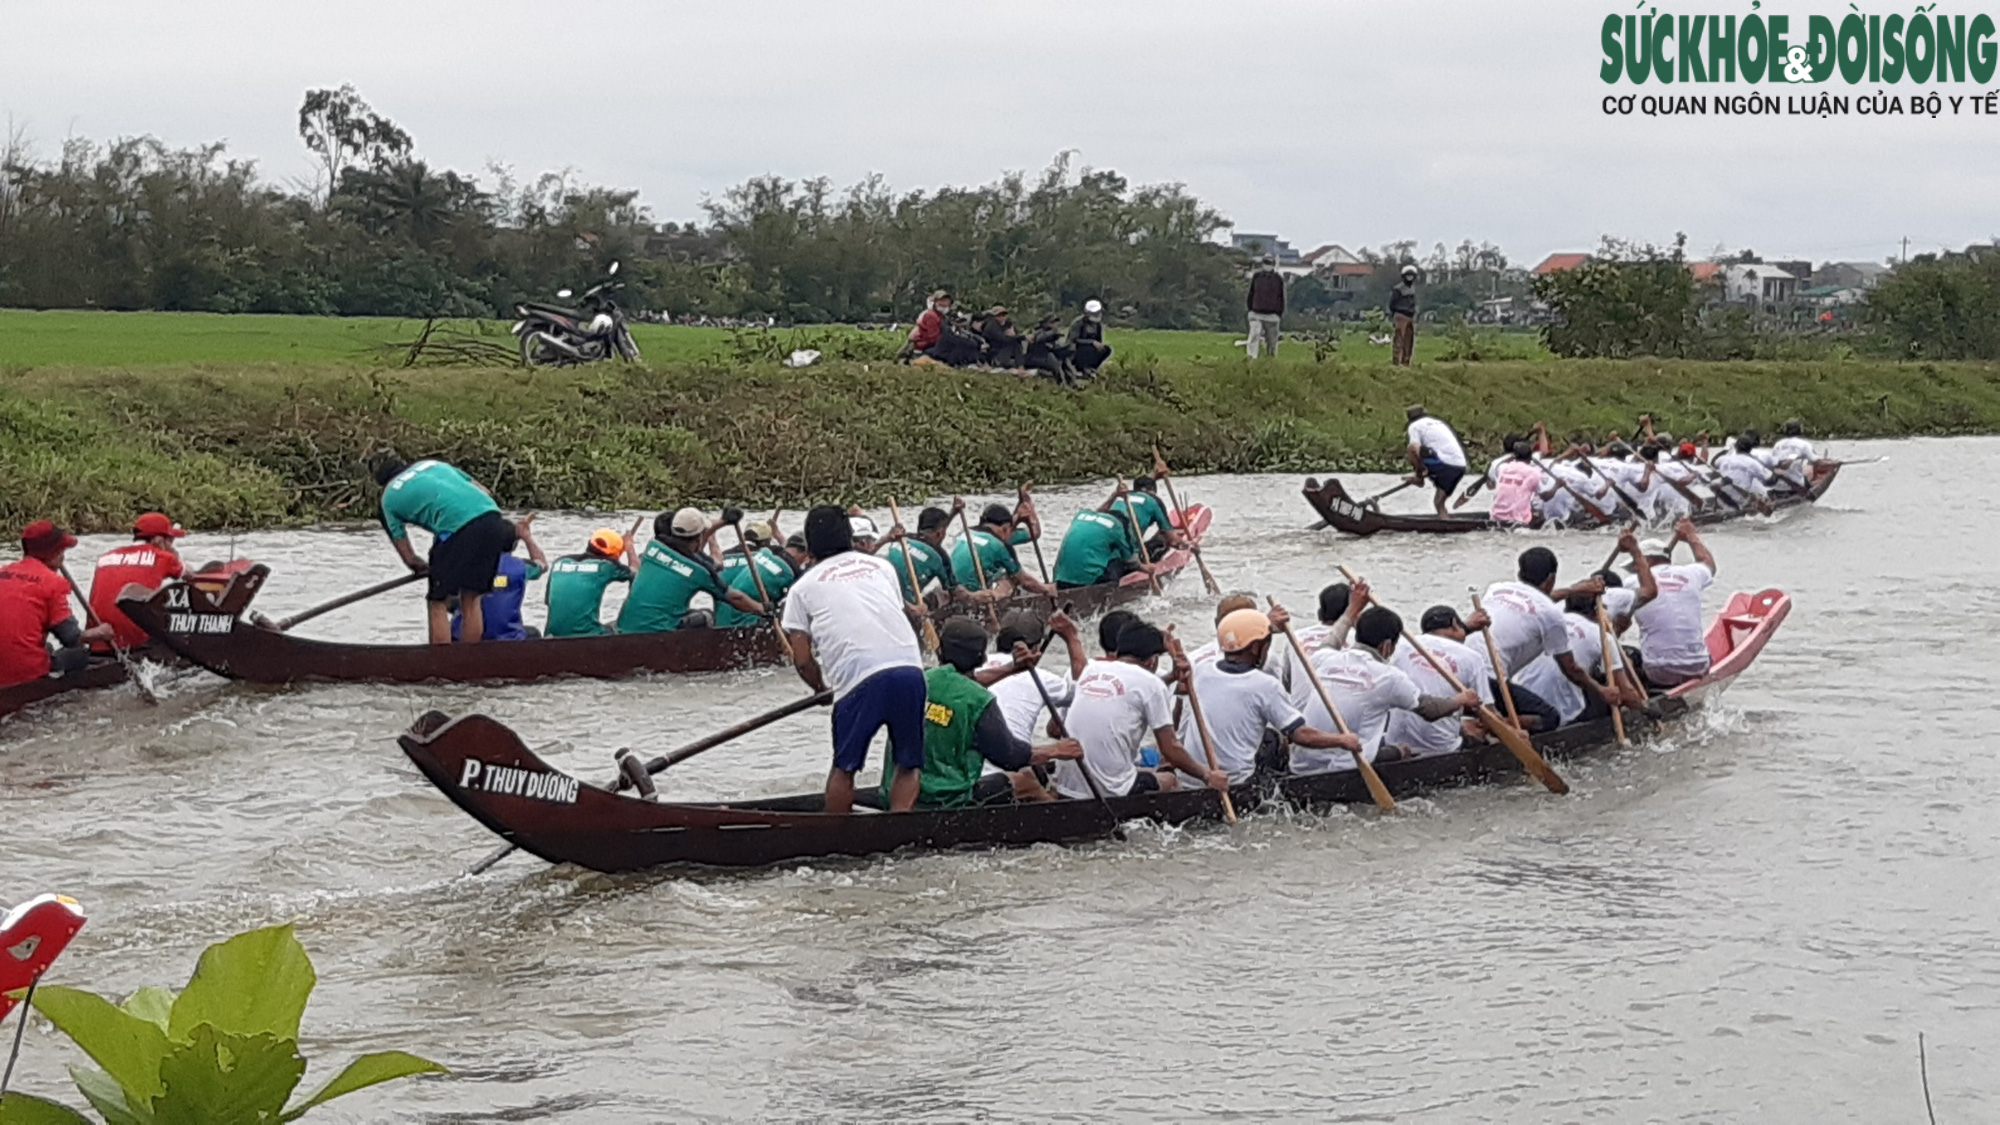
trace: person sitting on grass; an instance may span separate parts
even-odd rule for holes
[[[1103,342],[1103,303],[1095,298],[1085,302],[1083,313],[1071,323],[1066,342],[1072,350],[1071,365],[1081,378],[1093,378],[1112,353],[1112,349]]]
[[[1023,337],[1011,322],[1008,308],[996,305],[974,322],[973,329],[982,339],[985,351],[984,361],[989,366],[1006,369],[1019,368],[1023,363]]]
[[[1063,340],[1063,331],[1058,316],[1051,314],[1042,318],[1028,338],[1024,359],[1025,367],[1064,386],[1074,386],[1077,381],[1070,363],[1074,351]]]
[[[612,583],[631,583],[637,565],[631,542],[615,529],[602,528],[592,533],[584,552],[559,558],[552,564],[546,594],[548,609],[546,634],[551,637],[598,636],[612,631],[600,620],[603,596]]]

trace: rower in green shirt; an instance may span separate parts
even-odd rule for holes
[[[551,637],[598,636],[611,631],[601,622],[601,605],[605,593],[611,583],[632,582],[634,561],[630,542],[615,529],[603,528],[593,533],[584,553],[558,558],[551,566],[547,591],[548,617],[545,635]]]
[[[1024,571],[1013,546],[1030,542],[1039,528],[1031,500],[1024,499],[1019,510],[1012,512],[1000,504],[987,505],[978,524],[954,545],[951,555],[952,567],[959,586],[969,592],[978,593],[989,587],[995,600],[1003,600],[1011,595],[1016,585],[1038,594],[1052,594],[1052,590],[1036,576]],[[978,551],[978,563],[973,562],[973,550]]]
[[[375,465],[375,478],[383,489],[380,505],[384,527],[404,564],[414,572],[428,575],[426,599],[430,643],[453,643],[449,601],[457,597],[464,607],[460,643],[478,643],[484,639],[483,596],[493,590],[500,557],[513,551],[519,530],[502,515],[491,495],[461,470],[434,458],[407,465],[391,453]],[[427,562],[419,559],[410,543],[408,530],[413,525],[434,535]]]
[[[720,574],[725,586],[755,600],[767,595],[774,605],[781,601],[798,576],[789,561],[772,548],[776,538],[775,526],[767,523],[753,523],[743,527],[744,544],[756,559],[757,577],[752,577],[743,548],[730,548],[724,552]],[[763,624],[763,616],[743,612],[727,603],[717,605],[715,623],[718,628],[746,627]]]
[[[769,609],[757,600],[722,584],[715,559],[707,552],[715,531],[700,510],[684,507],[670,516],[664,512],[655,520],[655,536],[641,554],[630,593],[619,615],[617,629],[620,634],[660,632],[712,626],[713,614],[691,609],[694,596],[709,593],[718,606],[726,603],[747,614],[768,615]]]
[[[1157,484],[1155,478],[1142,476],[1134,479],[1132,489],[1110,503],[1109,513],[1124,521],[1130,512],[1148,546],[1150,556],[1156,559],[1170,548],[1181,544],[1186,536],[1172,523],[1167,506],[1157,495]]]
[[[922,601],[922,590],[936,581],[947,602],[958,599],[960,589],[952,564],[942,548],[954,512],[933,506],[924,508],[919,515],[916,533],[886,545],[879,553],[893,565],[906,602],[916,604]],[[918,589],[912,591],[910,574],[915,572]]]
[[[1055,759],[1081,759],[1083,747],[1072,739],[1036,747],[1014,739],[991,692],[973,679],[971,674],[985,662],[988,638],[983,627],[967,618],[954,618],[940,629],[939,666],[925,673],[924,760],[916,809],[937,809],[1050,798],[1044,782],[1034,770]],[[1003,772],[982,777],[988,761]]]

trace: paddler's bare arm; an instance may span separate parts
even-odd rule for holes
[[[822,673],[814,655],[810,635],[798,632],[788,632],[786,636],[791,649],[793,664],[801,680],[814,692],[825,691],[825,685]]]

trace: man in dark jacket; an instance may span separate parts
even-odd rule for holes
[[[1283,277],[1274,269],[1275,259],[1265,258],[1250,280],[1247,301],[1249,328],[1247,343],[1247,358],[1256,359],[1263,351],[1275,356],[1279,347],[1281,318],[1285,310],[1285,286]]]
[[[1004,306],[996,306],[988,310],[974,325],[985,345],[985,362],[991,366],[1003,368],[1016,368],[1021,366],[1023,357],[1023,340],[1021,334],[1011,323],[1009,312]]]
[[[1094,377],[1101,365],[1109,359],[1112,349],[1103,342],[1103,303],[1095,298],[1085,301],[1084,312],[1071,324],[1067,342],[1073,352],[1071,363],[1081,377]]]
[[[1068,366],[1071,350],[1063,341],[1063,330],[1059,319],[1054,313],[1042,318],[1027,340],[1024,366],[1065,386],[1074,386],[1075,380]]]
[[[1419,272],[1414,264],[1405,264],[1400,271],[1401,281],[1392,291],[1389,303],[1389,311],[1393,325],[1392,364],[1402,366],[1410,365],[1414,346],[1414,321],[1417,309],[1416,284]]]

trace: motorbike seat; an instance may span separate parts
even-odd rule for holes
[[[584,319],[584,315],[580,310],[536,301],[522,301],[522,307],[533,311],[556,315],[572,321],[580,321]]]

